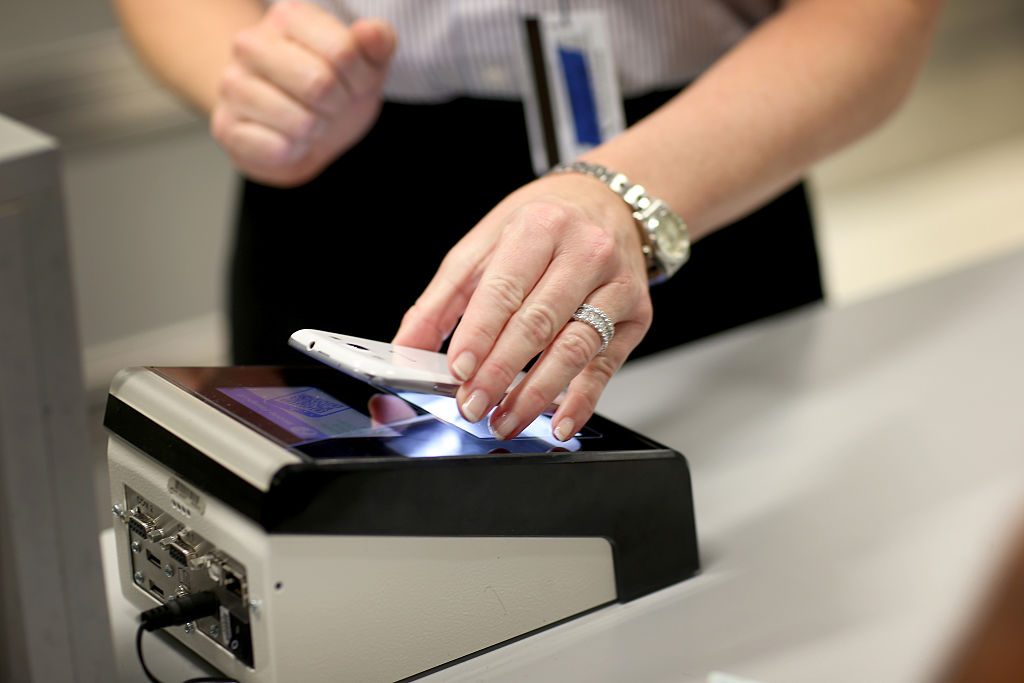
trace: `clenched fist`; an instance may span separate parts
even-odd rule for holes
[[[285,187],[308,181],[368,132],[380,111],[381,91],[397,41],[393,28],[383,20],[361,19],[348,26],[322,9],[306,3],[290,0],[272,6],[257,25],[240,32],[234,40],[232,58],[220,81],[217,101],[211,117],[211,132],[241,172],[258,182]]]

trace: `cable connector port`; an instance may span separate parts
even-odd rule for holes
[[[231,569],[224,567],[223,574],[222,585],[227,592],[232,594],[242,600],[244,588],[242,579]]]
[[[166,549],[170,558],[183,566],[188,567],[190,558],[195,554],[195,549],[179,538],[173,540],[166,544]]]
[[[128,517],[127,524],[130,531],[140,536],[144,539],[148,538],[149,533],[155,528],[155,521],[147,515],[141,512],[136,509],[131,512]]]
[[[150,631],[171,626],[181,625],[204,617],[213,616],[218,613],[219,603],[215,595],[210,590],[169,599],[165,604],[143,612],[140,616],[141,625],[145,630]]]

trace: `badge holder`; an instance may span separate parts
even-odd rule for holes
[[[524,104],[534,170],[539,176],[559,162],[575,159],[623,131],[626,123],[616,74],[606,13],[599,10],[572,12],[553,12],[525,18],[521,27],[526,56],[522,61]]]

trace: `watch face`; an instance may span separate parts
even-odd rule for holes
[[[689,240],[685,226],[679,218],[669,212],[659,211],[654,220],[656,224],[652,225],[657,249],[657,255],[663,260],[673,264],[685,261],[689,253]]]

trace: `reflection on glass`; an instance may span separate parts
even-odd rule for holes
[[[396,394],[409,403],[418,407],[448,424],[456,427],[480,439],[495,439],[487,427],[489,416],[477,423],[470,422],[462,417],[453,398],[430,394],[402,391]],[[570,451],[580,450],[580,441],[575,437],[564,443],[554,438],[551,432],[551,419],[549,415],[542,414],[515,439],[538,439],[551,446]]]
[[[542,416],[513,441],[498,441],[488,430],[485,422],[471,425],[460,416],[453,398],[404,391],[400,396],[391,390],[371,385],[325,369],[309,368],[232,367],[228,368],[152,368],[158,375],[286,448],[293,448],[300,456],[319,462],[403,456],[416,458],[467,457],[490,454],[527,455],[580,451],[583,440],[590,438],[588,451],[634,450],[650,446],[628,431],[609,435],[605,424],[600,433],[588,425],[566,444],[559,443],[550,433],[550,416]]]

